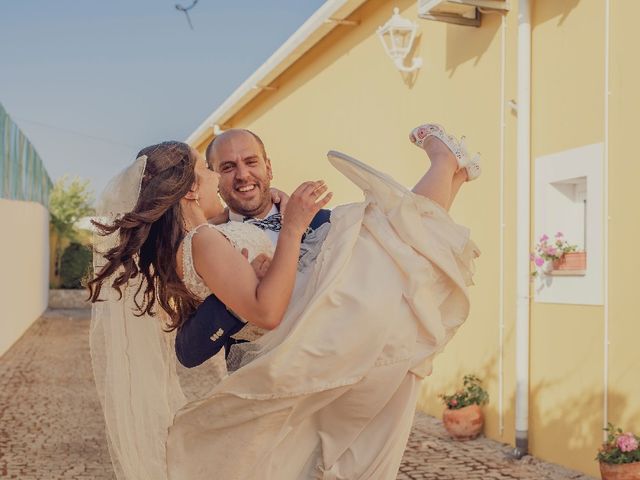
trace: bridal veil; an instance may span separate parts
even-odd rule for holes
[[[100,295],[100,301],[93,304],[90,331],[90,346],[93,370],[99,397],[103,408],[109,449],[117,480],[162,480],[167,478],[165,445],[168,429],[176,412],[186,401],[178,380],[172,342],[173,336],[162,330],[165,323],[161,309],[156,316],[147,315],[137,316],[133,296],[141,280],[138,275],[122,289],[122,297],[111,286],[112,280],[105,283]],[[133,210],[137,203],[146,164],[146,156],[142,156],[110,181],[99,201],[96,209],[99,221],[109,223],[118,217]],[[98,271],[105,262],[103,254],[118,243],[118,231],[108,236],[94,234],[94,271]]]

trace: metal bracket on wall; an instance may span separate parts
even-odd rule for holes
[[[277,87],[266,85],[254,85],[252,88],[255,90],[269,91],[273,91],[277,90]]]
[[[504,0],[418,0],[418,15],[420,18],[466,26],[470,26],[479,27],[481,23],[481,12],[486,13],[492,12],[501,13],[509,11],[510,7],[508,2]]]
[[[458,25],[478,27],[481,25],[480,17],[480,13],[476,9],[474,18],[470,18],[461,16],[456,14],[442,13],[430,13],[418,14],[419,18],[428,20],[439,21]]]
[[[323,22],[328,24],[331,23],[339,25],[352,26],[357,26],[361,23],[358,21],[349,20],[333,18],[329,18]]]

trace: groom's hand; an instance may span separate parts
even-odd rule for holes
[[[279,204],[280,206],[279,210],[282,216],[284,216],[287,205],[290,197],[284,192],[274,187],[271,187],[270,190],[272,202],[275,204]]]
[[[260,254],[254,258],[251,264],[255,272],[258,279],[261,280],[265,275],[271,263],[272,258],[265,254]],[[248,259],[248,250],[245,248],[240,251],[244,257]]]

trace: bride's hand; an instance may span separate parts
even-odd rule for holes
[[[294,191],[289,200],[287,208],[287,215],[283,217],[283,230],[287,229],[291,230],[296,234],[302,236],[306,230],[314,216],[331,200],[332,194],[323,180],[306,182],[302,184]]]
[[[271,187],[270,190],[272,202],[275,204],[279,204],[280,206],[279,210],[282,216],[284,216],[287,205],[290,197],[284,192],[274,187]]]

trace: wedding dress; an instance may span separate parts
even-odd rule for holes
[[[276,480],[301,479],[395,479],[412,423],[421,378],[429,374],[435,353],[440,352],[470,312],[467,286],[471,283],[473,257],[479,255],[467,229],[454,223],[445,210],[427,198],[416,195],[386,175],[344,154],[329,152],[330,162],[365,192],[365,201],[336,207],[319,241],[313,243],[300,266],[290,305],[280,326],[252,342],[233,346],[230,358],[234,371],[202,399],[182,406],[177,412],[169,429],[166,451],[168,477],[173,480],[236,479]],[[260,253],[272,254],[269,240],[263,231],[246,223],[215,226],[237,248],[247,248],[251,258]],[[191,257],[191,240],[204,225],[189,233],[184,243],[184,281],[187,288],[203,300],[210,293],[196,272]]]
[[[203,228],[212,228],[223,234],[237,250],[247,249],[249,263],[260,254],[264,254],[271,258],[274,254],[275,249],[272,242],[264,231],[252,224],[231,221],[227,223],[217,225],[205,224],[200,225],[188,232],[183,241],[183,271],[184,275],[183,282],[189,291],[197,298],[203,301],[212,293],[198,274],[193,263],[192,248],[193,237]],[[241,331],[232,336],[234,339],[253,341],[262,336],[267,330],[247,323]],[[216,355],[224,360],[224,351]]]

